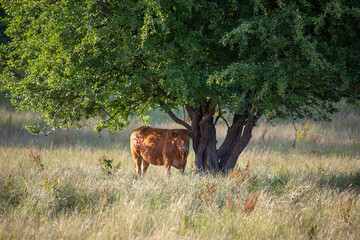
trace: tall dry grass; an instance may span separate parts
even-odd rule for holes
[[[360,115],[358,111],[342,105],[343,111],[333,116],[333,122],[315,122],[306,120],[295,123],[299,132],[296,146],[291,148],[295,135],[292,122],[278,122],[275,128],[261,121],[248,148],[240,156],[236,170],[226,176],[199,175],[195,173],[193,164],[194,154],[190,154],[187,169],[183,175],[175,171],[167,178],[162,167],[150,166],[146,176],[136,177],[129,149],[129,137],[131,130],[142,124],[135,121],[124,131],[111,135],[104,132],[100,138],[88,128],[78,131],[71,129],[56,132],[48,137],[28,135],[20,126],[29,121],[38,121],[36,116],[29,113],[12,112],[11,138],[7,137],[7,121],[10,112],[3,108],[0,112],[0,239],[359,239],[360,233],[360,150]],[[164,122],[162,113],[156,112],[151,124],[160,127],[172,128],[177,126],[169,121]],[[225,135],[226,125],[221,125],[217,130],[220,136]]]

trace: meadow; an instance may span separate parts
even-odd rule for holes
[[[304,120],[296,122],[297,132],[290,121],[277,121],[274,126],[260,121],[247,148],[240,156],[236,170],[228,175],[199,175],[194,170],[194,153],[191,152],[185,174],[181,174],[173,167],[171,177],[165,176],[163,167],[150,166],[144,177],[135,176],[134,166],[129,147],[129,138],[131,131],[143,123],[135,118],[130,126],[120,132],[112,134],[103,131],[100,138],[90,127],[79,130],[73,129],[58,130],[49,136],[31,136],[21,126],[25,124],[39,122],[39,115],[28,112],[15,112],[4,106],[0,107],[0,239],[360,239],[360,109],[342,104],[340,112],[331,116],[332,122],[319,122]],[[180,128],[161,112],[153,112],[150,126],[166,128]],[[221,140],[227,131],[224,123],[216,129]],[[298,140],[293,146],[296,131]]]

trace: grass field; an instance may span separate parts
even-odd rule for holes
[[[142,123],[136,120],[126,129],[116,134],[103,133],[101,138],[89,128],[80,130],[69,129],[57,131],[49,136],[31,136],[20,126],[39,121],[34,113],[11,112],[4,107],[0,108],[0,239],[360,239],[360,110],[342,105],[342,111],[332,116],[332,122],[301,121],[296,123],[298,133],[296,146],[292,148],[295,132],[291,122],[279,122],[274,126],[259,123],[250,144],[240,157],[235,171],[227,176],[198,175],[194,171],[194,152],[189,155],[189,163],[183,176],[172,167],[172,176],[166,177],[162,167],[150,166],[146,175],[140,178],[136,177],[129,147],[129,137],[132,130]],[[152,126],[167,128],[178,127],[157,111],[151,122]],[[217,128],[218,136],[223,137],[227,128],[223,125]]]

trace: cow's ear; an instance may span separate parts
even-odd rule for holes
[[[189,136],[190,138],[194,138],[197,134],[195,132],[191,131],[189,131]]]
[[[180,135],[179,134],[178,130],[174,130],[176,131],[173,131],[170,133],[171,137],[176,138]]]

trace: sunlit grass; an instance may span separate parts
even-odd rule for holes
[[[13,120],[10,137],[7,128],[7,122],[10,112],[3,108],[0,112],[0,239],[212,239],[357,239],[360,234],[360,203],[359,199],[360,181],[360,112],[344,106],[342,111],[332,117],[333,122],[316,122],[304,120],[296,123],[297,130],[302,125],[295,147],[292,147],[295,137],[295,131],[292,122],[280,122],[274,127],[260,122],[248,147],[241,155],[235,172],[226,176],[199,175],[194,172],[194,153],[189,154],[189,162],[184,175],[173,169],[170,177],[165,176],[163,167],[150,166],[146,175],[140,178],[136,177],[132,158],[129,149],[129,138],[131,131],[143,123],[135,121],[124,131],[114,134],[103,132],[100,137],[89,128],[78,131],[71,129],[58,131],[48,136],[31,136],[21,129],[21,124],[37,121],[31,113],[11,112]],[[164,119],[164,114],[157,112],[150,124],[158,127],[169,128],[180,127]],[[112,161],[112,166],[119,164],[119,168],[109,172],[102,170],[101,160],[105,158]],[[224,138],[226,126],[221,124],[216,131]]]

